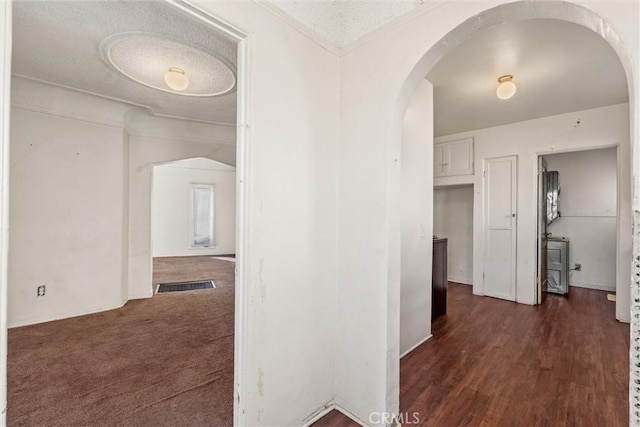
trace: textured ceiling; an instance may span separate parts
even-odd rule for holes
[[[205,24],[192,19],[168,3],[156,1],[18,1],[14,3],[13,67],[13,73],[30,78],[70,87],[151,108],[155,114],[201,121],[236,124],[236,91],[214,97],[190,97],[163,92],[147,87],[124,76],[102,60],[99,49],[101,42],[108,37],[119,33],[136,32],[157,34],[159,38],[186,45],[222,60],[235,72],[237,61],[236,43],[217,32]]]
[[[413,10],[424,2],[420,0],[300,0],[282,1],[276,0],[270,2],[335,46],[341,48],[390,22],[396,18]]]
[[[581,26],[557,20],[537,19],[502,25],[488,30],[465,42],[444,58],[428,73],[427,78],[434,86],[434,107],[435,135],[439,136],[500,125],[552,115],[628,102],[628,93],[624,71],[618,57],[607,42],[595,33]],[[497,78],[505,74],[512,74],[517,87],[517,93],[509,101],[496,98]]]
[[[124,74],[136,81],[156,89],[188,96],[213,96],[227,93],[235,87],[235,76],[232,70],[223,60],[187,45],[159,38],[157,34],[135,32],[117,34],[106,39],[100,44],[100,51],[103,59]],[[165,82],[165,74],[172,69],[180,69],[179,73],[188,78],[188,84],[186,88],[178,90],[173,89]]]

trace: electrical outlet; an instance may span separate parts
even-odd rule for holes
[[[583,264],[576,263],[574,266],[574,270],[577,271],[581,271],[582,265]]]
[[[46,288],[45,284],[37,287],[37,295],[38,297],[43,296],[45,296]]]

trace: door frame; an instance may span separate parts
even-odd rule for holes
[[[620,157],[624,155],[621,153],[622,143],[615,143],[613,144],[607,144],[600,146],[593,146],[573,147],[569,149],[561,150],[549,150],[536,153],[536,165],[535,169],[537,173],[537,158],[557,154],[563,154],[614,148],[616,149],[616,269],[616,294],[626,280],[629,280],[622,267],[622,256],[620,252],[622,247],[622,243],[621,234],[629,234],[625,231],[627,229],[621,220],[622,204],[623,197],[621,193],[621,185],[625,179],[622,175],[621,162],[628,159]],[[618,318],[617,308],[614,318],[620,321],[629,321],[627,320]],[[534,195],[536,199],[535,207],[539,211],[537,196],[537,191]],[[633,195],[630,195],[629,202],[631,208]],[[537,293],[537,280],[534,284]],[[632,266],[628,266],[629,274]],[[631,166],[628,173],[632,173]],[[630,221],[634,219],[629,217]],[[540,302],[535,303],[540,305]]]
[[[536,205],[537,219],[537,252],[536,263],[537,267],[536,280],[536,297],[535,304],[542,304],[544,300],[547,283],[547,270],[546,266],[547,260],[546,254],[547,248],[548,225],[547,222],[547,209],[541,209],[548,206],[543,201],[548,195],[542,193],[542,187],[547,187],[547,180],[546,175],[547,169],[547,165],[546,161],[542,155],[537,155],[537,169],[538,178],[536,186],[537,201]],[[542,232],[541,228],[544,228],[544,232]]]
[[[0,28],[4,29],[0,31],[0,145],[0,166],[1,170],[0,179],[0,294],[0,425],[6,425],[7,399],[7,326],[8,264],[9,222],[9,177],[10,163],[9,159],[10,127],[11,60],[12,50],[12,0],[6,0],[0,3]]]
[[[250,59],[250,36],[237,28],[213,16],[207,12],[182,0],[165,0],[179,9],[224,33],[236,41],[238,47],[236,87],[237,91],[236,178],[236,255],[234,333],[234,409],[233,413],[234,425],[247,425],[247,418],[245,405],[247,389],[246,385],[248,376],[246,366],[248,361],[249,287],[249,221],[250,205],[249,200],[250,176],[249,171],[250,167],[249,114],[250,109],[248,80]]]
[[[238,48],[236,88],[237,92],[236,179],[236,253],[237,257],[236,270],[234,336],[234,425],[243,425],[247,424],[244,406],[249,387],[245,387],[247,376],[246,370],[248,343],[248,311],[249,265],[248,259],[249,249],[249,197],[250,179],[249,123],[250,119],[249,90],[248,81],[250,57],[250,37],[246,33],[203,10],[190,4],[185,0],[164,0],[180,11],[216,29],[236,41]],[[10,107],[12,36],[12,0],[0,1],[0,77],[0,169],[1,167],[0,182],[0,425],[6,425],[7,399],[7,304],[8,284],[7,275],[9,231],[9,187]]]

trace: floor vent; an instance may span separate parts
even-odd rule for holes
[[[174,292],[206,289],[210,289],[215,288],[215,284],[211,279],[206,281],[183,282],[160,284],[158,285],[156,293]]]

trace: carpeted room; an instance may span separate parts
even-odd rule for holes
[[[232,425],[233,412],[234,262],[207,257],[176,258],[158,268],[157,281],[192,280],[215,277],[215,289],[157,294],[149,299],[130,301],[122,308],[84,316],[10,329],[8,348],[8,425],[95,425],[98,419],[101,425]]]
[[[9,246],[8,423],[12,425],[176,424],[231,423],[233,402],[234,262],[213,257],[234,253],[235,187],[236,42],[164,2],[71,2],[63,4],[20,2],[14,5],[14,39],[11,120],[11,189],[12,241]],[[152,205],[156,166],[173,167],[177,174],[199,173],[181,180],[188,183],[182,198],[169,195],[169,212],[180,206],[193,215],[192,184],[211,187],[210,210],[205,212],[212,235],[205,247],[192,247],[175,258],[165,251],[154,261]],[[182,93],[161,80],[148,86],[125,74],[115,65],[127,42],[178,54],[187,53],[227,77],[203,86],[200,82],[210,76],[210,70],[187,69],[192,84]],[[155,283],[208,279],[216,283],[213,289],[155,294]],[[188,247],[194,228],[175,219],[166,229],[181,232],[184,245]],[[143,40],[129,37],[138,32],[154,32],[157,37]],[[209,40],[208,46],[189,46],[192,40]],[[204,96],[184,96],[204,91]]]

